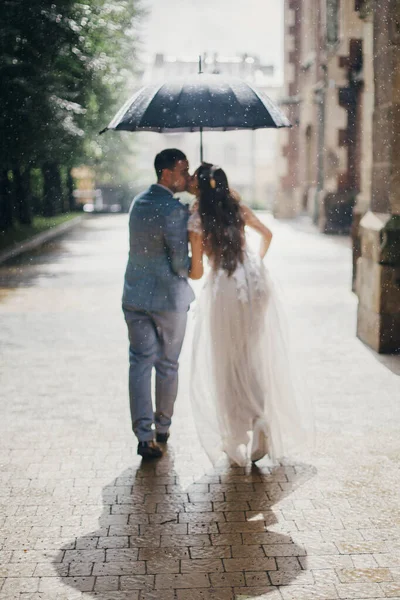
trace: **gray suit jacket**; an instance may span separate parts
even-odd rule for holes
[[[129,260],[126,268],[122,303],[124,308],[151,311],[163,311],[186,312],[195,296],[187,280],[190,263],[188,252],[188,234],[187,230],[188,210],[165,189],[158,185],[152,185],[149,189],[136,196],[131,205],[129,222],[130,242]]]

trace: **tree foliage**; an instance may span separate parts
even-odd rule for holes
[[[62,200],[58,199],[60,184],[60,169],[72,167],[82,162],[95,163],[102,157],[102,147],[97,140],[97,133],[110,118],[127,83],[132,80],[136,63],[135,55],[136,25],[140,15],[138,0],[88,0],[81,2],[68,0],[3,0],[0,16],[0,156],[2,167],[0,174],[0,231],[9,225],[10,185],[13,189],[14,218],[29,220],[29,174],[32,169],[42,169],[44,182],[43,209],[49,214],[62,211]]]

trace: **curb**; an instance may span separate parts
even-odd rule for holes
[[[85,218],[85,216],[77,216],[77,217],[59,225],[51,228],[50,229],[35,235],[27,240],[1,252],[0,253],[0,264],[10,259],[42,245],[46,242],[55,238],[65,233],[82,222]]]

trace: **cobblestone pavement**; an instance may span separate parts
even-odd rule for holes
[[[127,340],[119,302],[127,247],[127,216],[92,217],[67,237],[27,257],[0,268],[0,389],[1,398],[0,449],[0,600],[48,600],[86,598],[105,600],[216,600],[250,599],[287,600],[389,598],[400,600],[400,518],[399,487],[400,441],[400,383],[398,358],[384,359],[375,355],[355,338],[356,297],[349,291],[351,254],[346,240],[325,237],[298,223],[272,223],[275,236],[268,265],[278,275],[286,295],[294,349],[315,405],[317,432],[316,450],[272,468],[262,461],[258,468],[211,467],[198,444],[190,414],[188,391],[190,324],[181,363],[181,385],[168,453],[159,462],[147,465],[140,462],[129,424],[127,392]]]

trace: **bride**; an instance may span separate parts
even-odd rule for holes
[[[191,397],[195,422],[200,440],[211,461],[215,464],[224,452],[238,465],[245,466],[250,459],[254,462],[267,455],[274,461],[295,451],[306,440],[310,411],[301,408],[291,374],[287,340],[281,308],[275,286],[262,261],[271,243],[272,233],[236,195],[229,187],[226,174],[220,167],[203,162],[193,176],[188,190],[197,197],[188,225],[192,257],[190,277],[197,280],[203,276],[203,255],[207,256],[210,268],[205,284],[196,305],[192,362]],[[258,256],[252,253],[246,244],[245,225],[261,234],[261,242]]]

